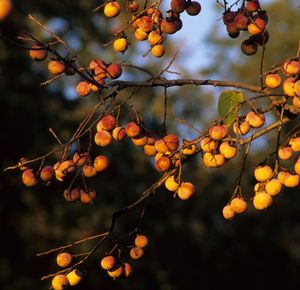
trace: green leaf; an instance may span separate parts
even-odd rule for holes
[[[224,124],[228,126],[232,124],[236,117],[236,110],[234,109],[236,105],[243,101],[243,93],[242,93],[238,91],[231,90],[227,90],[222,92],[219,98],[218,105],[218,111],[219,115],[223,118],[227,116],[224,121]]]

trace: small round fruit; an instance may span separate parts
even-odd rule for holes
[[[233,128],[234,133],[240,135],[246,135],[250,130],[250,126],[248,122],[246,121],[244,121],[239,124],[237,124],[237,122],[234,123]]]
[[[110,256],[107,256],[103,258],[102,259],[100,263],[101,267],[105,270],[110,270],[114,268],[117,262],[117,261],[114,256],[108,255]]]
[[[64,199],[68,202],[74,202],[80,199],[80,192],[79,188],[75,188],[70,191],[67,189],[65,189],[63,193]]]
[[[0,21],[4,19],[11,13],[13,5],[12,6],[12,1],[10,0],[0,0]]]
[[[136,260],[142,257],[144,253],[144,250],[141,248],[137,247],[133,247],[130,251],[130,257],[135,260]]]
[[[205,138],[201,140],[200,146],[203,151],[205,152],[209,152],[213,151],[217,149],[218,145],[217,141],[210,139],[209,137],[205,137]]]
[[[249,39],[244,40],[241,44],[241,48],[242,52],[246,55],[253,55],[257,52],[258,48],[258,46],[256,42],[252,39],[249,38]]]
[[[120,4],[116,1],[111,1],[113,2],[108,2],[104,7],[104,15],[110,18],[112,18],[118,16],[121,10],[121,8]]]
[[[152,46],[153,44],[153,46],[158,44],[162,41],[162,37],[159,33],[155,31],[151,31],[148,36],[148,41]]]
[[[23,171],[22,176],[22,180],[24,184],[25,185],[29,187],[32,187],[36,185],[38,181],[32,169],[25,169],[27,170]]]
[[[84,165],[87,161],[89,156],[88,152],[85,152],[81,153],[75,152],[72,159],[75,165],[75,166],[80,167]]]
[[[294,170],[297,175],[300,175],[300,162],[298,161],[296,161],[294,165]]]
[[[222,142],[219,148],[220,153],[227,159],[231,159],[234,158],[237,154],[237,149],[236,147],[231,145],[226,141],[227,142]]]
[[[235,213],[241,213],[245,212],[247,208],[247,204],[245,200],[240,198],[235,198],[231,200],[230,205],[230,206]]]
[[[86,204],[91,204],[93,199],[93,196],[92,196],[87,192],[83,190],[80,190],[80,199],[81,203]]]
[[[182,149],[182,153],[185,155],[192,155],[196,152],[197,148],[195,144],[190,144],[192,145],[189,145],[185,147]]]
[[[292,77],[290,77],[286,79],[283,83],[283,90],[285,94],[286,95],[290,97],[293,97],[295,95],[295,91],[294,87],[295,85],[296,79]]]
[[[128,137],[132,138],[136,137],[140,134],[141,130],[140,126],[139,126],[134,122],[130,122],[126,125],[125,130]]]
[[[62,74],[65,70],[65,65],[63,63],[58,61],[53,60],[48,63],[48,68],[49,72],[53,74],[54,75],[58,75]]]
[[[265,78],[265,84],[267,88],[271,88],[273,89],[278,88],[281,84],[281,78],[279,74],[274,74],[275,73],[271,74],[267,74]]]
[[[156,155],[157,153],[157,151],[154,145],[152,145],[146,144],[143,149],[145,155],[146,155],[151,157]]]
[[[265,29],[266,24],[264,20],[260,18],[256,18],[254,22],[250,23],[247,28],[249,33],[252,35],[257,35],[262,33]]]
[[[97,145],[103,147],[107,146],[111,143],[112,139],[112,137],[111,133],[105,130],[101,130],[97,132],[94,137],[94,140]]]
[[[105,116],[100,119],[96,126],[97,131],[99,131],[104,130],[109,131],[114,129],[116,125],[116,120],[114,116],[109,114]]]
[[[123,266],[123,274],[125,278],[126,276],[126,278],[130,276],[132,272],[132,268],[130,264],[125,262],[122,266]]]
[[[264,125],[265,122],[265,118],[263,114],[256,114],[255,112],[251,111],[246,116],[246,120],[249,124],[251,127],[255,128],[259,128]]]
[[[58,254],[56,258],[56,262],[58,266],[63,267],[63,268],[69,266],[72,261],[72,255],[66,252],[64,252],[59,254]]]
[[[132,143],[136,146],[139,147],[144,147],[147,143],[148,137],[142,134],[140,134],[142,135],[134,138],[131,138]]]
[[[124,128],[120,126],[119,126],[115,128],[114,128],[112,132],[112,136],[115,141],[122,141],[126,136],[126,132]]]
[[[162,57],[165,51],[164,47],[160,44],[156,44],[158,45],[154,45],[151,49],[151,51],[152,55],[158,58]]]
[[[32,59],[36,61],[42,61],[46,59],[47,57],[47,50],[43,49],[41,46],[37,45],[33,45],[31,51],[30,49],[29,54],[31,58]]]
[[[178,197],[183,200],[186,200],[190,198],[195,192],[195,188],[193,184],[189,182],[183,182],[179,187],[177,193]]]
[[[299,152],[300,150],[300,137],[294,137],[296,138],[291,138],[289,142],[289,144],[294,152]]]
[[[161,172],[164,172],[170,169],[172,164],[170,158],[166,157],[167,156],[163,156],[158,159],[157,160],[155,164],[156,169]]]
[[[226,205],[223,209],[222,212],[223,216],[225,219],[229,219],[229,220],[233,218],[235,214],[235,212],[231,207],[230,205]]]
[[[268,194],[272,196],[275,196],[279,194],[282,188],[282,186],[281,182],[277,179],[273,179],[271,180],[266,184],[265,189]]]
[[[147,39],[148,38],[148,34],[140,28],[138,28],[136,29],[134,34],[136,39],[140,41],[143,41]]]
[[[138,24],[139,28],[143,30],[144,32],[149,33],[153,28],[153,24],[154,26],[153,19],[152,21],[151,17],[147,16],[141,16],[143,17],[139,18]]]
[[[114,279],[118,278],[119,277],[123,274],[123,269],[122,265],[117,265],[114,269],[110,270],[107,272],[110,277]]]
[[[259,192],[254,196],[253,203],[254,207],[258,210],[262,210],[265,209],[271,205],[272,201],[272,197],[268,194],[263,192]]]
[[[136,247],[143,248],[147,246],[148,244],[148,238],[144,235],[137,235],[137,237],[136,237],[134,242],[136,246]]]
[[[300,61],[286,61],[283,65],[283,69],[285,73],[289,75],[293,75],[300,74]]]
[[[89,178],[92,177],[96,176],[97,172],[95,168],[93,166],[86,164],[84,166],[83,164],[82,171],[82,172],[84,176]]]
[[[186,9],[185,9],[187,13],[188,14],[192,16],[194,16],[198,15],[201,11],[201,6],[199,2],[195,1],[188,1],[186,7]]]
[[[54,170],[52,166],[47,165],[43,167],[40,173],[40,177],[43,181],[47,182],[51,180],[54,176],[55,174]]]
[[[79,95],[83,97],[84,97],[88,96],[91,92],[91,88],[89,84],[87,82],[83,81],[77,84],[76,90]]]
[[[293,155],[293,151],[291,147],[290,146],[286,146],[284,147],[280,147],[278,151],[278,155],[281,160],[289,160],[291,159]]]
[[[115,40],[113,44],[114,48],[117,52],[125,52],[128,46],[127,41],[125,38],[119,38]]]
[[[69,282],[68,278],[64,275],[62,274],[61,274],[54,276],[54,277],[51,282],[52,286],[54,290],[62,290],[68,287],[66,286],[69,286]]]
[[[95,159],[93,164],[96,171],[97,172],[101,172],[105,170],[109,167],[110,162],[108,158],[109,157],[107,157],[103,155],[98,155]]]
[[[295,174],[290,174],[286,176],[284,180],[284,185],[289,188],[293,188],[298,186],[299,184],[300,179],[299,175]]]
[[[172,0],[170,4],[171,6],[172,11],[176,13],[181,13],[185,10],[186,6],[186,0]]]
[[[211,127],[209,131],[210,137],[215,140],[220,140],[226,137],[228,133],[228,127],[227,129],[226,125],[216,125],[212,127]]]
[[[264,182],[272,178],[273,172],[272,168],[270,166],[266,165],[262,166],[260,166],[256,167],[254,171],[254,175],[257,181],[260,182]]]
[[[180,183],[176,182],[175,177],[176,176],[172,175],[168,177],[165,182],[165,187],[170,191],[176,191],[178,189],[179,185],[179,184]]]
[[[120,64],[112,64],[108,66],[107,71],[107,76],[112,79],[116,79],[120,77],[122,73],[122,68]]]
[[[69,282],[70,287],[71,286],[74,286],[80,283],[81,279],[82,281],[83,274],[80,270],[76,269],[74,269],[74,270],[67,274],[66,276]]]

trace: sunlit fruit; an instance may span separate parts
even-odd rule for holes
[[[98,155],[95,159],[93,165],[96,171],[97,172],[101,172],[105,170],[109,167],[110,162],[108,158],[109,157],[107,157],[103,155]]]
[[[151,31],[153,27],[153,19],[152,21],[151,17],[147,16],[142,16],[139,21],[138,24],[139,28],[145,32],[147,33]]]
[[[107,272],[110,277],[114,279],[118,278],[119,277],[123,274],[123,269],[122,265],[116,265],[115,268],[111,269],[113,270],[108,270]]]
[[[254,128],[258,128],[264,125],[265,121],[265,118],[263,114],[256,114],[255,112],[251,111],[246,116],[246,120],[249,124],[250,126]]]
[[[119,126],[115,128],[114,128],[112,132],[113,139],[116,141],[122,141],[126,136],[126,132],[124,128],[120,126]]]
[[[229,142],[222,142],[219,148],[220,153],[227,159],[231,159],[235,157],[237,154],[237,148],[234,146],[229,144]]]
[[[139,135],[141,131],[141,127],[134,122],[130,122],[126,125],[125,129],[126,135],[129,137],[133,138],[138,136]]]
[[[189,182],[182,182],[178,189],[177,194],[180,199],[185,200],[189,199],[195,192],[195,188],[193,184]]]
[[[235,212],[231,207],[230,205],[227,205],[223,208],[222,213],[224,218],[229,220],[233,218],[235,214]]]
[[[54,290],[62,290],[68,287],[66,286],[69,286],[69,282],[68,278],[64,275],[62,274],[61,274],[54,276],[54,277],[51,282],[51,284]]]
[[[62,62],[53,60],[48,63],[48,68],[49,72],[53,74],[54,75],[59,75],[65,71],[65,66]]]
[[[262,182],[269,180],[273,175],[273,171],[271,167],[267,165],[262,165],[264,166],[259,166],[255,168],[254,173],[254,175],[257,181]]]
[[[278,88],[281,84],[281,79],[280,75],[274,73],[272,74],[267,74],[265,78],[265,84],[267,88],[271,88],[273,89]]]
[[[141,258],[143,256],[144,252],[145,251],[141,248],[137,247],[133,247],[130,251],[130,257],[135,260]]]
[[[241,30],[245,30],[246,29],[248,25],[250,20],[249,19],[246,15],[242,13],[238,13],[234,18],[234,24],[236,25],[237,29]]]
[[[95,198],[94,194],[91,195],[90,193],[84,190],[80,190],[80,199],[81,203],[86,204],[91,204],[94,198]]]
[[[102,259],[100,263],[101,267],[105,270],[110,270],[114,268],[117,262],[117,261],[114,256],[110,255],[108,256],[107,256],[103,258]]]
[[[248,31],[251,35],[255,35],[260,34],[264,31],[266,24],[264,20],[260,18],[256,18],[253,22],[248,25]]]
[[[84,97],[88,96],[91,92],[91,88],[89,84],[87,82],[83,81],[82,81],[78,83],[76,89],[77,93],[81,96]]]
[[[82,281],[83,274],[80,270],[76,269],[74,269],[74,270],[67,274],[66,276],[69,282],[70,287],[71,286],[74,286],[80,283],[81,279]]]
[[[245,135],[249,132],[251,127],[250,126],[248,122],[247,121],[243,121],[240,123],[235,122],[233,125],[233,130],[235,134],[241,135]]]
[[[40,173],[40,177],[43,181],[47,182],[51,180],[51,178],[52,180],[55,174],[54,170],[52,166],[47,165],[43,167]]]
[[[213,154],[209,152],[206,152],[203,157],[203,164],[207,167],[211,167],[215,168],[223,166],[225,162],[225,157],[221,154]]]
[[[235,213],[241,213],[245,212],[247,208],[247,204],[245,200],[241,198],[233,198],[230,203],[230,206]]]
[[[126,51],[126,50],[128,46],[126,38],[119,38],[115,40],[113,44],[114,48],[117,52],[122,52]]]
[[[278,155],[280,159],[284,160],[288,160],[292,158],[293,154],[293,151],[291,147],[287,146],[283,147],[280,147],[278,151]]]
[[[84,166],[83,164],[82,171],[83,175],[86,177],[92,177],[96,176],[97,172],[95,168],[93,166],[86,164]]]
[[[255,195],[253,199],[253,203],[254,207],[258,210],[262,210],[265,209],[271,205],[272,201],[272,197],[268,194],[264,192],[260,192]]]
[[[166,157],[167,156],[163,156],[158,159],[157,160],[155,164],[156,169],[161,172],[165,172],[165,171],[169,170],[172,164],[170,158]]]
[[[27,170],[23,171],[22,176],[22,180],[24,184],[25,185],[29,187],[31,187],[36,185],[38,181],[32,169],[25,169]]]
[[[300,97],[300,79],[296,81],[294,85],[294,90],[295,96]],[[297,106],[295,105],[297,107],[299,107],[299,103]]]
[[[112,79],[116,79],[120,77],[122,73],[122,69],[121,65],[117,64],[112,64],[107,67],[107,76]]]
[[[254,0],[252,1],[246,1],[245,9],[249,12],[254,12],[258,11],[259,7],[259,5],[258,1]]]
[[[299,159],[295,162],[294,166],[294,170],[297,175],[300,175],[300,160]]]
[[[72,255],[66,252],[62,252],[64,253],[59,253],[56,258],[56,261],[57,265],[63,268],[69,266],[72,261]]]
[[[158,58],[163,56],[163,55],[165,51],[164,47],[160,44],[156,44],[158,45],[154,45],[151,49],[151,54],[156,57]]]
[[[196,145],[194,144],[190,144],[192,145],[189,145],[185,147],[182,149],[182,153],[185,155],[191,155],[195,153],[197,149]]]
[[[272,179],[266,184],[265,189],[268,194],[272,196],[275,196],[279,194],[282,188],[282,186],[281,182],[277,179]]]
[[[148,238],[144,235],[137,235],[134,241],[136,247],[143,248],[147,246],[148,244]]]
[[[94,137],[94,140],[97,145],[103,147],[107,146],[111,143],[112,139],[112,137],[111,133],[105,130],[101,130],[97,132]]]
[[[204,137],[206,138],[202,139],[200,144],[201,148],[204,152],[209,152],[213,151],[217,149],[218,145],[217,141],[211,139],[208,137]]]
[[[75,165],[75,166],[80,167],[84,165],[87,161],[89,156],[88,152],[85,152],[81,153],[75,152],[72,159]]]
[[[292,61],[286,61],[283,65],[283,69],[285,73],[289,75],[293,75],[300,74],[300,61],[296,61],[290,60]]]
[[[284,185],[285,181],[285,180],[290,174],[290,173],[285,171],[281,171],[280,173],[279,171],[277,178],[281,183],[282,184]]]
[[[46,59],[47,57],[47,50],[43,49],[41,46],[37,45],[33,45],[31,50],[29,50],[29,54],[31,58],[32,59],[36,61],[42,61]],[[0,17],[1,19],[1,15]]]
[[[125,262],[125,263],[122,264],[123,269],[123,273],[124,277],[128,277],[130,276],[132,272],[132,268],[130,264]]]
[[[293,97],[295,94],[295,90],[294,88],[296,79],[291,77],[287,78],[283,83],[283,90],[285,94],[286,95],[290,97]]]
[[[140,41],[146,40],[148,38],[148,34],[140,28],[138,28],[136,29],[134,34],[136,39]]]
[[[115,128],[116,124],[116,120],[114,116],[112,115],[107,115],[103,117],[99,120],[99,121],[96,126],[97,131],[99,131],[104,130],[109,131]]]
[[[211,127],[209,131],[210,137],[215,140],[220,140],[226,137],[228,133],[228,127],[227,129],[226,125],[216,125],[212,127]]]
[[[165,187],[170,191],[176,191],[178,189],[179,185],[179,183],[175,180],[175,176],[173,175],[172,175],[168,177],[165,182]]]
[[[299,152],[300,150],[300,137],[294,137],[296,138],[291,138],[289,142],[289,146],[290,145],[292,150],[295,152]]]
[[[167,34],[173,34],[179,30],[180,28],[180,23],[177,21],[171,19],[163,18],[161,22],[161,28],[162,32],[166,33]]]
[[[154,145],[152,145],[146,144],[143,149],[145,155],[149,156],[152,157],[150,156],[155,156],[157,152],[157,151]]]
[[[113,2],[108,2],[104,7],[104,15],[111,18],[114,17],[118,16],[121,10],[120,4],[116,1],[111,1]]]
[[[287,176],[286,174],[284,181],[284,185],[289,188],[293,188],[298,186],[299,184],[299,177],[300,179],[299,175],[295,174],[288,174]]]
[[[10,0],[0,0],[0,21],[4,19],[11,13],[12,9],[12,1]]]
[[[151,31],[148,36],[148,41],[151,45],[155,45],[159,44],[162,40],[162,36],[156,31]]]
[[[195,16],[199,14],[201,11],[201,6],[199,2],[195,1],[187,1],[186,7],[185,11],[186,9],[187,14],[192,15],[190,16]]]

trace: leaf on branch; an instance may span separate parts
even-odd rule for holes
[[[239,103],[243,101],[244,96],[242,92],[231,90],[227,90],[222,92],[219,98],[218,105],[218,112],[221,117],[224,118],[224,124],[230,126],[233,122],[235,120],[236,112],[235,108]]]

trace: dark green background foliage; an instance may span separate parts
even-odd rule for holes
[[[75,289],[128,289],[135,290],[238,289],[298,289],[300,264],[300,199],[299,190],[285,190],[267,211],[257,212],[250,206],[248,212],[227,223],[220,212],[231,196],[241,160],[234,160],[218,170],[204,170],[198,157],[184,167],[184,179],[193,182],[197,188],[197,194],[190,200],[184,202],[173,198],[171,194],[162,188],[148,201],[142,228],[151,240],[143,258],[137,262],[132,262],[134,273],[130,279],[112,281],[99,266],[99,260],[111,246],[108,242],[82,268],[88,275]],[[51,281],[39,282],[40,276],[57,271],[54,256],[39,258],[34,255],[40,251],[107,230],[112,212],[133,201],[159,177],[146,157],[126,140],[120,145],[115,145],[95,153],[103,152],[111,156],[112,164],[109,170],[90,181],[98,193],[94,205],[67,204],[61,195],[66,184],[39,185],[31,190],[21,184],[20,171],[2,172],[0,176],[1,201],[0,206],[1,240],[0,273],[1,289],[9,290],[26,289],[48,289]],[[15,163],[23,156],[33,158],[52,150],[56,144],[48,129],[52,128],[66,142],[92,103],[93,97],[84,101],[68,98],[69,87],[74,87],[77,79],[69,78],[46,87],[38,85],[48,78],[45,63],[37,64],[30,61],[25,52],[2,40],[0,44],[1,138],[0,170]],[[92,58],[105,56],[110,60],[136,60],[134,47],[124,57],[105,52],[99,43],[109,40],[109,26],[100,15],[91,13],[98,1],[41,1],[30,0],[16,4],[12,17],[0,24],[0,31],[12,40],[26,30],[43,39],[45,35],[26,19],[26,14],[31,13],[53,28],[58,23],[58,33],[64,39],[68,39],[86,64]],[[207,39],[217,63],[212,63],[208,72],[213,77],[257,83],[259,56],[247,57],[240,54],[239,45],[242,40],[229,40],[224,33],[215,32],[223,25],[219,20],[215,29],[212,19],[212,35],[222,36]],[[274,1],[267,8],[270,18],[270,42],[266,52],[267,66],[295,54],[299,35],[299,9],[296,1]],[[170,94],[168,128],[171,133],[178,128],[175,117],[183,119],[201,128],[217,117],[217,106],[213,98],[217,92],[192,88],[179,88]],[[162,122],[163,91],[151,89],[139,94],[134,101],[145,117],[146,124],[155,127]],[[253,167],[275,148],[274,139],[271,134],[262,141],[256,141],[243,182],[245,196],[251,199],[254,182]],[[116,229],[116,234],[123,234],[135,227],[140,213],[140,207],[119,220]],[[196,135],[181,125],[179,134],[183,137]],[[83,252],[89,249],[92,243],[76,249]],[[53,164],[58,156],[46,162]],[[124,251],[124,261],[130,260]]]

